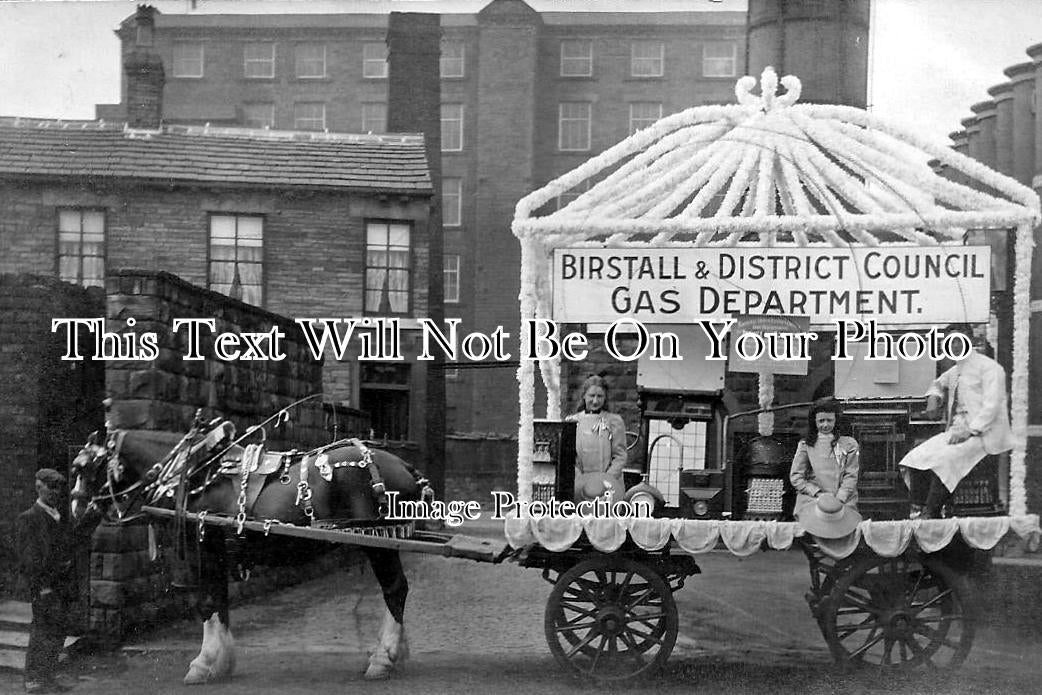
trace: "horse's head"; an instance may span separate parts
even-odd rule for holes
[[[112,430],[93,434],[75,459],[72,468],[74,513],[92,501],[103,506],[111,517],[122,519],[143,503],[155,503],[164,496],[172,496],[179,485],[194,486],[200,477],[205,477],[210,462],[234,436],[234,425],[218,419],[208,423],[197,421],[186,435],[160,431],[142,430]]]

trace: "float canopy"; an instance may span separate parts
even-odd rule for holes
[[[951,149],[923,139],[901,127],[853,107],[797,103],[801,82],[791,75],[780,79],[786,93],[777,95],[779,80],[769,67],[760,78],[760,97],[751,93],[757,81],[747,75],[736,82],[737,104],[695,107],[667,117],[633,135],[519,201],[511,229],[522,242],[521,319],[551,318],[550,256],[556,248],[601,247],[635,248],[932,246],[963,243],[967,230],[1015,230],[1014,329],[1011,420],[1020,442],[1011,459],[1011,514],[1025,514],[1024,459],[1027,418],[1029,290],[1033,226],[1039,222],[1039,198],[1032,190]],[[519,494],[531,491],[532,420],[534,416],[534,362],[523,360],[519,369],[521,420],[519,439]],[[560,418],[560,364],[549,360],[538,363],[547,392],[546,417]],[[526,335],[522,330],[522,354],[527,353]],[[568,203],[548,212],[558,201]]]

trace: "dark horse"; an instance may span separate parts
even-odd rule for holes
[[[237,439],[232,423],[218,419],[205,424],[199,418],[185,437],[154,431],[110,429],[100,437],[92,437],[73,464],[74,505],[108,500],[122,519],[141,504],[269,522],[307,526],[318,519],[361,522],[379,520],[384,492],[397,491],[401,499],[418,499],[429,490],[424,479],[403,460],[387,452],[371,449],[357,440],[342,440],[308,452],[264,452],[261,444],[241,445],[245,439],[259,440],[260,427]],[[235,666],[229,619],[227,540],[237,532],[208,524],[198,540],[198,561],[193,564],[198,585],[196,606],[204,623],[203,645],[185,677],[185,684],[205,683],[229,675]],[[365,674],[368,679],[386,678],[409,653],[402,619],[409,586],[396,549],[362,547],[382,588],[387,613]],[[333,544],[246,531],[239,534],[251,556],[266,564],[298,564],[302,558],[333,548]],[[180,534],[175,533],[175,542],[186,537],[184,517],[176,518]]]

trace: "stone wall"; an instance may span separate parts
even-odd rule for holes
[[[22,274],[0,276],[0,385],[0,476],[3,480],[4,495],[0,495],[0,597],[9,591],[14,563],[11,527],[15,517],[35,501],[34,474],[38,468],[51,467],[67,473],[70,447],[81,446],[89,433],[101,425],[100,401],[103,397],[104,373],[100,363],[62,361],[64,337],[51,331],[51,318],[102,314],[104,300],[100,290],[88,290],[52,278]]]
[[[322,393],[322,363],[311,358],[298,327],[286,318],[193,285],[165,272],[122,270],[107,278],[109,331],[127,333],[155,332],[158,339],[158,360],[108,362],[106,372],[106,388],[113,401],[111,419],[121,428],[186,432],[197,409],[203,409],[206,417],[222,416],[234,421],[240,433],[302,398]],[[327,420],[319,398],[291,409],[289,423],[268,432],[273,447],[306,448],[328,443]],[[265,333],[276,327],[286,335],[280,342],[284,360],[219,360],[214,353],[214,337],[220,333]],[[176,318],[213,318],[216,330],[200,329],[201,360],[186,360],[191,348],[186,327],[174,333],[172,324]],[[134,327],[127,327],[128,319],[136,321]]]

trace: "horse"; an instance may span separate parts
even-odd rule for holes
[[[270,523],[309,525],[316,520],[379,521],[385,494],[395,492],[402,501],[432,498],[426,479],[402,459],[386,451],[372,449],[358,439],[341,440],[307,452],[265,452],[262,443],[243,445],[243,441],[264,428],[250,428],[245,436],[236,438],[233,423],[219,419],[203,422],[197,413],[196,422],[184,437],[164,432],[107,428],[93,435],[73,461],[73,510],[88,503],[105,505],[109,513],[125,520],[131,518],[142,503],[175,509],[175,543],[182,544],[187,536],[184,512],[232,516],[243,522],[248,516]],[[198,536],[196,610],[203,623],[203,642],[199,653],[191,662],[184,678],[185,684],[202,684],[225,678],[234,671],[234,647],[229,618],[227,538],[236,530],[209,525]],[[385,679],[409,656],[404,621],[408,584],[397,549],[362,546],[381,588],[387,610],[364,675],[366,679]],[[249,552],[268,565],[299,563],[299,559],[332,549],[336,544],[244,531],[240,522],[238,530]]]

